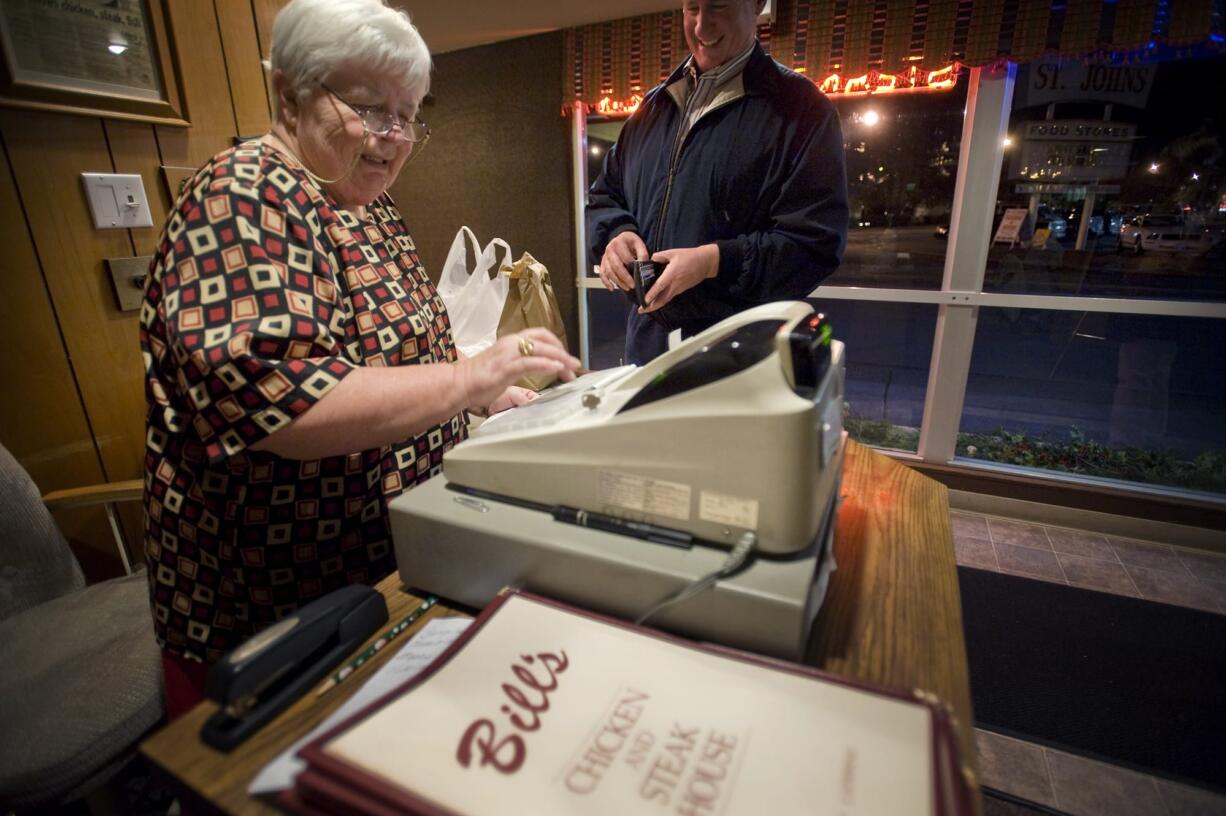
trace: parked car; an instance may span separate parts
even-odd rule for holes
[[[1104,224],[1104,217],[1100,214],[1092,214],[1090,218],[1086,234],[1090,237],[1098,237],[1103,234]],[[1065,217],[1067,232],[1074,235],[1078,232],[1081,213],[1081,208],[1076,208],[1069,211]]]
[[[1219,236],[1205,227],[1203,220],[1192,215],[1181,214],[1146,214],[1135,216],[1125,223],[1121,230],[1119,247],[1120,251],[1129,251],[1138,254],[1144,251],[1156,251],[1197,254],[1207,251],[1217,242]]]

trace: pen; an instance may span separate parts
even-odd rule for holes
[[[582,510],[563,505],[553,505],[501,495],[448,482],[448,488],[469,496],[500,502],[527,509],[550,513],[556,521],[638,538],[656,543],[688,549],[692,547],[695,538],[690,534],[645,522],[632,521],[601,513]]]
[[[550,511],[555,520],[602,531],[631,536],[656,543],[689,549],[692,545],[694,539],[690,534],[644,522],[632,521],[605,514],[582,510],[561,505],[556,505]]]
[[[430,595],[425,597],[413,611],[399,622],[381,635],[372,645],[349,661],[345,666],[326,680],[316,692],[316,697],[321,696],[329,690],[344,680],[391,641],[399,635],[433,606],[437,601],[436,597]]]

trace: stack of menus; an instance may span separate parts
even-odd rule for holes
[[[503,592],[430,668],[302,749],[307,768],[279,802],[296,813],[551,814],[837,814],[859,816],[970,814],[975,810],[946,707],[913,694],[869,687],[797,665],[724,648],[697,644],[525,593]]]

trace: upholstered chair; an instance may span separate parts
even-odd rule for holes
[[[144,571],[86,586],[78,563],[31,478],[4,447],[0,450],[0,811],[43,809],[86,798],[133,758],[138,740],[164,717],[160,653],[154,639]],[[119,531],[112,502],[140,497],[140,482],[60,492],[57,500],[66,504],[106,503],[113,531]]]

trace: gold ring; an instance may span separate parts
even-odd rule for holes
[[[534,342],[529,338],[520,336],[518,343],[518,347],[519,353],[523,356],[532,356],[534,352]]]

